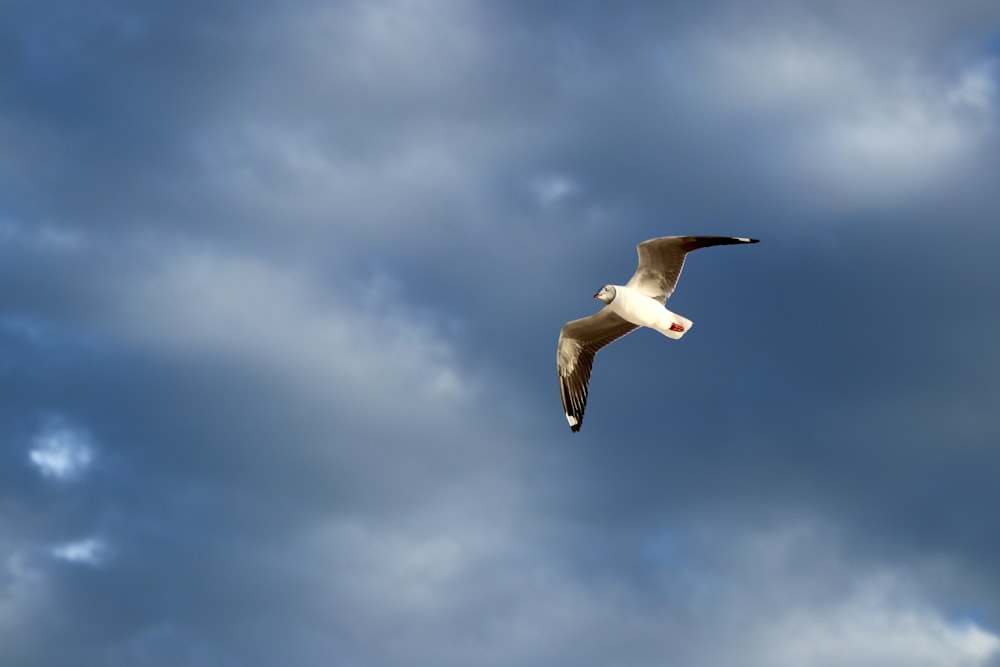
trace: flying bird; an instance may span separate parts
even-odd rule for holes
[[[557,355],[557,365],[564,411],[571,430],[576,433],[581,428],[587,399],[589,379],[595,355],[603,347],[642,326],[653,329],[670,338],[679,339],[692,327],[692,321],[665,308],[665,303],[673,292],[682,269],[687,253],[700,248],[721,245],[758,243],[758,239],[716,236],[673,236],[650,239],[637,245],[638,269],[625,285],[605,285],[594,297],[606,305],[595,314],[566,323],[560,331]]]

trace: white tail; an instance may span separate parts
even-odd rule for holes
[[[665,314],[656,330],[665,335],[673,339],[680,339],[693,325],[692,321],[684,317],[665,309]]]

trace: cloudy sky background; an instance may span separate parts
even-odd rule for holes
[[[1000,362],[997,259],[1000,242],[1000,4],[972,0],[873,2],[464,2],[457,0],[285,1],[3,0],[0,20],[0,664],[25,666],[514,665],[821,667],[983,667],[1000,665]],[[555,342],[562,322],[592,313],[594,289],[632,275],[635,243],[654,236],[702,233],[760,237],[759,246],[707,249],[692,255],[670,307],[697,323],[680,343],[640,331],[598,356],[584,430],[573,436],[562,415],[555,370]]]

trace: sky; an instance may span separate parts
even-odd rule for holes
[[[33,667],[299,666],[1000,667],[1000,366],[997,253],[1000,237],[1000,4],[976,0],[616,2],[425,0],[1,0],[0,22],[0,664]],[[759,237],[761,244],[703,249],[690,256],[669,308],[696,323],[680,342],[640,330],[597,355],[583,431],[572,435],[562,412],[554,358],[560,326],[597,310],[593,292],[631,276],[638,241],[687,233]]]

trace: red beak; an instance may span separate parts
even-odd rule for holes
[[[596,294],[592,297],[596,299],[600,297],[600,293]]]

